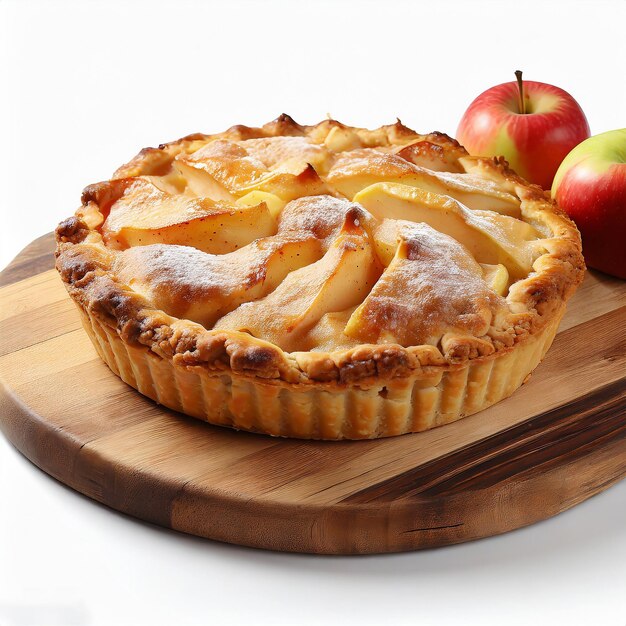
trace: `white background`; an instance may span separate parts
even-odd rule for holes
[[[492,85],[513,79],[513,70],[523,68],[526,78],[555,84],[571,92],[587,114],[593,134],[626,125],[625,2],[398,2],[325,3],[231,2],[33,2],[0,0],[0,267],[6,264],[24,245],[74,211],[83,185],[105,178],[140,148],[196,131],[217,132],[234,123],[262,124],[284,111],[303,123],[315,123],[328,114],[353,125],[378,126],[396,118],[423,132],[435,129],[454,134],[462,113],[476,95]],[[626,482],[549,521],[498,538],[427,552],[359,558],[317,557],[262,552],[179,535],[121,516],[67,489],[33,467],[0,436],[0,625],[89,624],[99,626],[194,624],[452,624],[550,624],[620,626],[626,625]]]

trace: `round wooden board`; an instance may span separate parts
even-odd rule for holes
[[[162,408],[124,384],[100,361],[80,325],[79,317],[53,268],[51,234],[32,242],[0,276],[0,426],[13,445],[44,471],[73,488],[117,510],[166,527],[222,541],[275,550],[336,554],[382,553],[445,545],[501,533],[553,516],[603,490],[626,475],[626,283],[590,272],[571,304],[552,349],[529,382],[507,400],[479,414],[428,432],[375,441],[349,442],[314,442],[278,439],[215,427]]]

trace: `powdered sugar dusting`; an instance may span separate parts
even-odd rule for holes
[[[185,317],[209,327],[221,316],[244,302],[265,296],[292,270],[315,261],[321,254],[319,243],[314,238],[301,234],[291,233],[258,240],[234,252],[221,255],[212,255],[187,246],[156,244],[131,248],[119,253],[115,262],[115,270],[120,280],[149,297],[158,308],[178,317]]]
[[[451,330],[480,336],[486,333],[497,308],[504,305],[504,301],[488,288],[482,277],[482,269],[469,253],[457,241],[425,224],[414,224],[400,228],[401,243],[395,257],[357,312],[358,320],[354,331],[362,340],[376,342],[382,334],[387,340],[390,334],[402,345],[436,344],[444,333]]]
[[[151,241],[169,241],[158,228],[226,212],[230,215],[241,209],[236,200],[254,189],[277,197],[278,224],[271,223],[270,237],[242,241],[237,251],[211,255],[193,247],[160,243],[135,247],[116,253],[115,269],[120,279],[147,297],[154,305],[175,316],[195,320],[209,328],[235,310],[257,310],[250,305],[270,296],[276,300],[282,291],[276,288],[297,269],[311,266],[332,248],[342,228],[360,230],[360,245],[346,239],[341,254],[354,253],[369,245],[379,276],[383,256],[388,267],[370,291],[373,281],[354,285],[349,276],[344,291],[358,292],[361,303],[338,338],[337,345],[351,344],[357,339],[363,342],[397,342],[405,346],[437,343],[448,332],[477,336],[485,335],[497,311],[507,307],[506,302],[486,285],[482,269],[466,246],[423,223],[404,223],[397,227],[401,242],[390,264],[397,242],[386,232],[384,241],[374,239],[385,212],[384,201],[377,220],[361,205],[330,195],[304,196],[287,203],[281,211],[280,205],[297,194],[329,191],[350,198],[374,182],[407,183],[401,188],[419,188],[439,198],[486,202],[493,219],[474,207],[459,209],[462,221],[476,230],[476,240],[487,233],[519,254],[535,234],[515,228],[516,216],[504,219],[492,207],[514,204],[502,212],[517,210],[514,199],[497,184],[471,174],[435,172],[401,157],[385,133],[367,147],[332,151],[325,143],[313,143],[308,136],[260,136],[243,140],[213,139],[194,151],[174,157],[179,166],[169,186],[160,187],[138,177],[112,213],[106,226],[115,226],[116,220],[157,232]],[[192,224],[189,238],[175,241],[201,247],[210,235],[227,241],[226,227],[216,222],[215,233]],[[325,318],[327,330],[319,334],[312,325],[306,349],[316,349],[314,337],[324,335],[324,346],[329,345],[328,327],[339,333],[342,316]],[[227,201],[217,202],[204,196],[212,192],[206,181],[218,181],[229,193]],[[319,183],[318,173],[330,186],[307,187],[300,179],[312,173]],[[254,216],[245,226],[251,236],[261,235],[260,219]],[[179,181],[182,190],[197,175],[196,196],[177,193]],[[309,288],[300,281],[294,280],[294,293]],[[276,302],[276,312],[289,309],[289,302]],[[302,172],[294,165],[301,162],[314,166]],[[280,325],[278,313],[269,321]],[[364,269],[355,264],[355,277]],[[459,238],[460,228],[450,232]],[[415,213],[415,219],[428,219]],[[333,303],[324,303],[333,311]],[[318,286],[321,294],[326,285]]]
[[[374,221],[373,216],[360,205],[327,195],[321,195],[297,199],[286,205],[280,216],[278,228],[279,232],[310,232],[319,239],[324,240],[326,248],[337,235],[349,211],[356,209],[360,217],[354,222],[357,227],[362,224],[365,228]]]

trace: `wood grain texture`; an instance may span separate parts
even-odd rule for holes
[[[73,488],[124,513],[177,530],[234,543],[277,550],[340,554],[390,552],[451,544],[505,532],[554,515],[603,490],[626,475],[626,283],[591,271],[570,305],[554,345],[529,382],[508,399],[476,415],[428,432],[375,441],[319,442],[277,439],[215,427],[160,407],[123,383],[100,361],[81,326],[79,317],[52,266],[52,235],[33,242],[0,276],[0,426],[13,445],[43,470]]]

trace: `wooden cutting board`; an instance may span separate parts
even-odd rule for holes
[[[530,381],[508,399],[476,415],[429,432],[375,441],[347,442],[314,442],[278,439],[215,427],[160,407],[123,383],[101,362],[80,325],[79,317],[53,268],[53,238],[49,234],[30,244],[0,276],[0,426],[13,445],[42,470],[73,488],[117,510],[166,527],[223,541],[276,550],[340,554],[391,552],[450,544],[505,532],[553,516],[601,491],[626,475],[626,283],[591,271],[571,303],[553,347]]]

